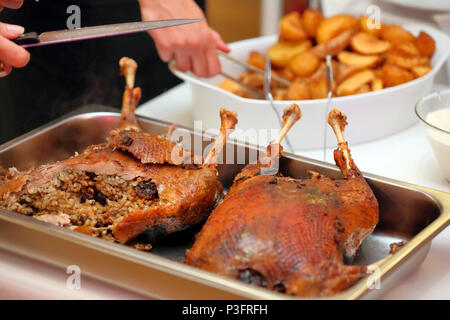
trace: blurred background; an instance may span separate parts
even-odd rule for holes
[[[206,12],[210,25],[220,33],[226,42],[231,42],[244,39],[256,37],[260,35],[273,34],[278,31],[278,25],[280,17],[285,13],[293,11],[301,12],[308,7],[310,1],[306,0],[247,0],[243,1],[237,0],[229,0],[225,1],[217,0],[206,0]],[[320,1],[312,1],[314,5]]]

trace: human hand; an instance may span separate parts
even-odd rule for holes
[[[221,72],[221,67],[216,49],[226,52],[230,51],[218,33],[211,29],[205,21],[195,23],[162,29],[148,31],[154,40],[160,57],[163,61],[168,62],[175,59],[177,68],[181,71],[186,71],[190,70],[199,77],[210,77],[216,75]],[[149,20],[177,19],[184,18],[198,18],[205,19],[204,14],[194,1],[189,0],[140,0],[142,17],[144,21]]]
[[[7,24],[0,22],[0,77],[8,75],[11,71],[13,67],[18,68],[24,67],[30,60],[30,56],[29,52],[20,46],[9,40],[10,39],[14,39],[22,35],[24,31],[24,28],[20,26]],[[4,3],[5,1],[0,0],[0,3]]]
[[[9,39],[13,39],[22,35],[24,31],[23,27],[19,26],[0,23],[0,77],[6,76],[10,73],[13,67],[19,68],[24,66],[28,63],[30,56],[26,50],[10,41]],[[24,0],[0,0],[0,12],[5,8],[18,9],[22,6]]]
[[[12,9],[18,9],[22,6],[23,2],[23,0],[0,0],[0,11],[2,11],[4,7]]]

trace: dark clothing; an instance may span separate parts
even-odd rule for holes
[[[124,82],[119,73],[118,61],[123,56],[128,56],[136,60],[139,66],[135,85],[142,87],[143,93],[142,101],[146,101],[179,83],[178,79],[171,74],[166,64],[160,61],[152,39],[145,33],[48,46],[30,48],[31,58],[29,65],[22,69],[13,70],[12,74],[0,80],[0,144],[86,104],[96,103],[120,108]],[[4,10],[0,15],[0,21],[25,26],[25,32],[35,31],[39,33],[52,30],[67,29],[66,22],[70,15],[65,12],[70,5],[78,5],[81,9],[81,27],[87,26],[136,21],[141,19],[137,0],[52,0],[48,1],[24,1],[23,7],[18,10]]]

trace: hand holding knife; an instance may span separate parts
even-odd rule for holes
[[[76,29],[45,32],[41,34],[38,34],[34,32],[26,33],[18,38],[10,40],[23,47],[28,48],[62,43],[108,37],[134,33],[186,24],[202,21],[204,19],[174,19],[170,20],[144,21],[107,25],[88,27]],[[3,77],[7,75],[4,69],[3,63],[0,62],[0,77]]]

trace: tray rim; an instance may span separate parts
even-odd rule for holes
[[[152,253],[143,252],[118,244],[105,241],[94,237],[56,226],[13,212],[0,209],[0,220],[11,223],[64,240],[119,258],[179,277],[247,298],[260,299],[284,299],[301,300],[310,298],[293,297],[243,283],[237,280],[214,274]],[[395,254],[391,255],[379,265],[381,281],[423,247],[427,245],[432,239],[450,224],[450,193],[444,192],[384,177],[363,172],[363,176],[371,180],[381,182],[419,192],[423,194],[439,205],[441,212],[439,216],[415,236]],[[72,112],[36,129],[0,145],[0,152],[10,149],[21,142],[31,137],[61,125],[75,118],[88,117],[105,114],[116,116],[120,114],[117,109],[98,105],[89,105]],[[319,298],[320,299],[353,299],[364,298],[368,291],[365,277],[352,287],[331,297]],[[282,152],[284,157],[322,167],[337,170],[335,165],[286,152]],[[172,123],[144,116],[137,116],[142,120],[160,125],[170,126]],[[236,145],[252,148],[263,149],[261,147],[242,142],[234,141]],[[177,128],[185,129],[192,133],[193,129],[177,124]],[[43,261],[52,265],[51,261],[44,260]],[[204,134],[208,137],[212,135]]]

